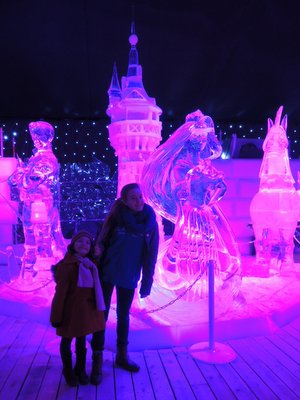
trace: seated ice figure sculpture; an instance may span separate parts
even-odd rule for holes
[[[146,199],[158,213],[175,224],[174,234],[165,247],[165,252],[158,266],[156,281],[165,288],[172,290],[182,290],[197,281],[193,286],[191,299],[206,298],[208,294],[207,275],[207,268],[210,261],[214,263],[216,291],[226,282],[236,294],[240,285],[240,260],[238,248],[234,236],[226,218],[218,205],[218,201],[222,198],[226,190],[223,174],[212,165],[211,160],[221,156],[222,148],[214,132],[214,125],[212,119],[198,110],[186,117],[186,122],[163,144],[152,154],[145,167],[143,175],[143,191]]]
[[[259,174],[260,180],[259,192],[255,194],[250,205],[250,213],[255,237],[256,265],[261,268],[264,275],[269,272],[276,273],[292,269],[294,262],[293,257],[294,245],[293,238],[300,215],[299,193],[297,193],[294,184],[295,182],[291,172],[288,153],[288,141],[286,133],[287,127],[287,114],[281,119],[283,108],[282,106],[278,109],[274,123],[269,117],[268,122],[268,131],[263,144],[263,148],[264,154]]]
[[[24,244],[24,253],[22,259],[21,277],[24,278],[35,276],[38,272],[35,268],[37,256],[44,257],[62,257],[66,248],[63,236],[61,230],[58,209],[55,203],[55,197],[58,197],[59,185],[59,165],[55,156],[52,151],[52,141],[54,137],[54,129],[49,123],[42,121],[29,123],[30,133],[35,147],[33,153],[26,164],[19,159],[19,165],[14,173],[10,176],[9,181],[10,185],[17,186],[20,192],[20,199],[22,206],[22,220],[25,243]]]

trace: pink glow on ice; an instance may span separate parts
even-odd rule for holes
[[[35,286],[45,279],[45,273],[38,270],[37,258],[49,258],[53,262],[57,259],[62,257],[66,249],[60,226],[59,213],[54,204],[54,191],[58,190],[59,180],[59,164],[52,150],[52,141],[54,137],[54,129],[49,123],[41,121],[29,123],[30,133],[35,147],[34,154],[26,164],[19,159],[19,165],[9,179],[9,183],[19,189],[20,193],[20,200],[22,204],[22,214],[20,218],[22,221],[25,240],[20,279],[20,286],[27,284],[31,286],[34,281]],[[48,279],[52,278],[51,272],[48,272]]]
[[[293,239],[300,213],[300,202],[299,193],[294,186],[294,179],[291,172],[288,154],[288,141],[286,133],[287,125],[287,114],[281,119],[283,107],[278,108],[274,123],[270,118],[268,121],[268,130],[267,135],[263,144],[264,155],[260,171],[260,184],[259,191],[254,197],[250,206],[250,212],[252,220],[255,237],[256,261],[256,265],[261,267],[262,274],[270,273],[282,273],[292,269],[294,264],[293,258],[294,246]]]
[[[270,334],[280,327],[299,316],[299,303],[300,279],[294,279],[296,275],[284,276],[274,275],[267,279],[250,277],[244,277],[242,289],[244,297],[244,303],[235,301],[225,314],[218,313],[215,323],[215,334],[216,340],[221,340]],[[171,292],[155,287],[152,293],[146,307],[141,308],[134,305],[131,314],[131,325],[129,340],[129,351],[163,348],[174,346],[191,345],[200,341],[206,341],[208,337],[207,311],[207,305],[204,301],[198,302],[191,302],[179,301],[164,309],[152,312],[153,308],[157,308],[156,296],[160,296],[160,303],[171,297]],[[26,291],[2,284],[0,288],[0,313],[22,319],[27,319],[49,324],[49,309],[54,290],[54,284],[52,281],[49,285],[31,290]],[[115,351],[116,337],[116,312],[114,306],[111,311],[106,330],[106,341],[105,348]],[[51,352],[56,352],[59,347],[57,341],[54,337],[55,333],[53,328],[53,341],[48,342],[46,349]],[[242,260],[243,264],[253,262],[253,256]],[[219,302],[223,303],[225,299],[219,298],[217,293],[217,306],[219,311]],[[299,263],[297,269],[295,274],[299,274]]]
[[[18,203],[10,200],[11,199],[10,192],[10,187],[7,181],[8,178],[13,172],[16,168],[17,164],[17,159],[10,157],[1,157],[0,160],[0,265],[4,259],[6,264],[7,258],[5,251],[6,246],[10,246],[13,242],[13,224],[17,224],[17,215]]]
[[[131,28],[131,34],[129,38],[130,48],[127,76],[122,76],[120,87],[116,64],[114,66],[111,83],[108,91],[109,97],[109,105],[107,111],[107,115],[111,118],[111,122],[108,127],[109,133],[109,138],[111,145],[115,150],[118,160],[118,183],[117,196],[119,196],[121,188],[125,185],[132,182],[141,182],[143,178],[142,173],[145,162],[161,141],[161,131],[162,125],[159,118],[163,111],[156,104],[155,98],[150,97],[144,88],[142,72],[142,67],[139,63],[138,52],[137,48],[138,38],[135,32],[135,27],[133,22]]]
[[[187,116],[186,121],[172,136],[151,155],[144,170],[143,189],[146,201],[151,204],[159,214],[175,223],[175,229],[172,238],[161,244],[157,265],[153,293],[150,298],[140,302],[149,308],[175,302],[177,310],[193,303],[200,312],[202,318],[207,319],[208,280],[207,267],[209,261],[213,261],[215,268],[215,284],[217,313],[223,313],[230,307],[233,297],[238,295],[241,280],[240,273],[240,257],[234,236],[226,218],[222,212],[218,204],[226,191],[226,186],[222,173],[212,166],[212,160],[220,156],[222,148],[215,135],[213,122],[210,117],[205,116],[198,110]]]

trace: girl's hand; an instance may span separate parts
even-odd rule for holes
[[[83,257],[78,254],[76,254],[74,255],[76,259],[80,262],[83,262]]]

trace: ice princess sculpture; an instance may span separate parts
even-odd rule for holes
[[[54,135],[53,127],[47,122],[39,121],[29,123],[29,129],[35,148],[32,155],[26,163],[19,161],[19,166],[9,179],[10,185],[17,186],[20,192],[20,200],[22,203],[22,219],[25,242],[22,260],[21,278],[33,278],[38,272],[35,267],[37,256],[44,258],[55,257],[62,257],[65,251],[65,243],[61,231],[59,215],[54,199],[55,195],[59,189],[59,165],[55,156],[52,151],[52,142]]]
[[[292,269],[293,265],[293,256],[294,246],[293,239],[300,213],[299,194],[296,190],[294,184],[295,182],[290,169],[288,153],[288,141],[286,133],[287,125],[287,114],[281,119],[283,108],[281,105],[276,114],[275,121],[268,119],[268,131],[263,144],[263,148],[264,154],[259,174],[260,180],[259,192],[253,197],[250,207],[250,213],[253,225],[255,238],[256,260],[256,265],[262,268],[262,274],[277,273],[284,270]]]
[[[211,160],[221,156],[222,148],[215,135],[213,122],[211,118],[203,115],[200,110],[186,116],[186,122],[163,144],[152,154],[144,170],[143,179],[143,189],[146,199],[161,216],[175,223],[175,229],[172,238],[163,245],[165,252],[158,266],[158,273],[156,277],[159,284],[165,288],[176,291],[187,287],[197,280],[191,292],[190,300],[207,297],[207,270],[208,262],[212,261],[215,266],[215,284],[216,290],[222,286],[230,286],[233,291],[240,285],[240,261],[238,249],[231,228],[217,203],[223,196],[226,191],[226,187],[222,173],[212,166]]]

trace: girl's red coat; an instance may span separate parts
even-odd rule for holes
[[[94,288],[77,287],[78,278],[79,264],[75,257],[71,254],[67,253],[63,260],[57,263],[55,275],[56,287],[54,297],[52,302],[50,318],[51,323],[60,325],[56,331],[57,335],[69,338],[85,336],[85,335],[105,329],[105,320],[103,311],[98,311],[96,307],[95,291]]]

